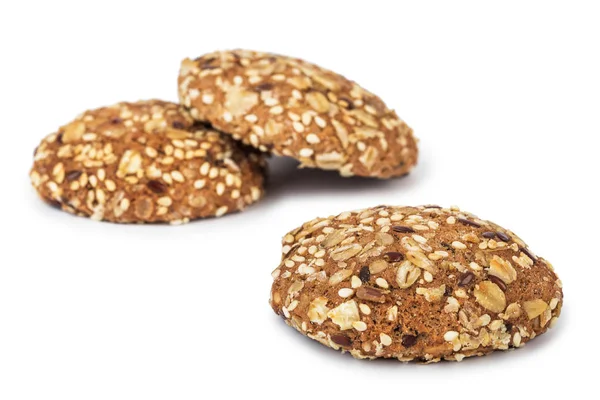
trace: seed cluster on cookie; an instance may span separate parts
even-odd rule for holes
[[[182,62],[179,79],[180,102],[187,107],[195,119],[208,122],[218,129],[231,134],[235,138],[266,152],[293,157],[299,160],[302,166],[339,171],[342,176],[360,176],[386,178],[407,174],[417,162],[417,146],[411,130],[380,98],[338,74],[302,60],[275,54],[243,50],[211,52],[193,60],[187,59]]]
[[[85,112],[76,119],[42,140],[34,155],[34,163],[30,176],[33,185],[43,199],[69,212],[99,220],[127,223],[136,222],[168,222],[175,224],[198,218],[216,216],[240,210],[262,197],[265,169],[264,156],[255,151],[208,127],[196,123],[182,107],[177,104],[156,100],[131,103],[125,102]]]
[[[337,350],[348,351],[356,358],[396,358],[402,361],[418,360],[428,362],[454,360],[520,346],[544,332],[555,323],[560,313],[563,298],[561,284],[549,262],[535,255],[522,240],[511,231],[456,208],[440,208],[436,206],[406,207],[381,206],[312,220],[284,236],[282,262],[274,271],[270,302],[275,312],[283,317],[288,324],[307,336]]]

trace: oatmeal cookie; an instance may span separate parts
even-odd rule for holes
[[[283,254],[281,264],[274,271],[270,303],[275,312],[283,317],[286,323],[307,336],[337,350],[347,351],[357,358],[395,358],[402,361],[423,361],[456,360],[521,346],[556,324],[563,303],[562,285],[549,262],[534,254],[524,242],[511,231],[456,208],[440,208],[436,206],[404,207],[381,206],[313,220],[290,232],[283,238]]]
[[[85,112],[76,119],[42,140],[34,155],[34,164],[30,174],[32,184],[44,200],[68,212],[98,220],[126,223],[141,222],[167,222],[175,224],[198,218],[216,216],[240,210],[262,197],[265,169],[265,157],[255,150],[235,142],[228,136],[194,122],[187,112],[179,105],[157,100],[126,102]]]
[[[208,122],[218,129],[230,134],[235,138],[264,151],[295,158],[304,166],[338,171],[344,176],[359,176],[385,178],[407,174],[417,162],[417,145],[411,129],[380,98],[338,74],[302,60],[274,54],[243,50],[232,50],[207,54],[193,60],[187,59],[182,62],[178,84],[181,103],[187,107],[195,119]]]

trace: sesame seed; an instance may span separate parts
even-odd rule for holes
[[[362,313],[366,315],[370,315],[371,314],[371,310],[369,306],[365,304],[359,304],[359,308]]]
[[[343,288],[338,291],[338,295],[343,298],[347,298],[351,297],[354,293],[354,290],[353,290],[349,288]]]
[[[299,156],[302,157],[309,158],[307,157],[313,156],[311,155],[315,152],[311,149],[307,148],[304,148],[299,151]]]
[[[320,139],[319,138],[316,134],[312,133],[311,133],[306,136],[306,141],[311,144],[315,144],[320,143]]]
[[[388,282],[383,278],[380,277],[376,279],[375,283],[379,286],[385,289],[387,289],[389,286]]]
[[[172,171],[171,173],[171,177],[172,177],[174,181],[180,182],[184,182],[185,180],[185,179],[182,173],[178,171]]]
[[[270,107],[269,113],[275,115],[279,115],[283,113],[283,108],[281,105],[277,105],[271,108]]]
[[[466,249],[467,247],[466,245],[461,242],[457,241],[453,241],[451,246],[457,249]]]
[[[157,203],[162,206],[167,207],[168,207],[172,204],[172,200],[170,197],[166,196],[165,196],[157,199]]]
[[[386,346],[390,346],[392,343],[392,338],[388,335],[384,333],[380,333],[380,340],[382,345]]]
[[[367,325],[365,322],[361,321],[355,321],[352,323],[352,327],[358,331],[360,332],[365,331],[366,331],[367,327]]]

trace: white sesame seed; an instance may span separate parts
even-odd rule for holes
[[[469,265],[470,268],[476,271],[478,271],[482,270],[482,267],[480,266],[475,262],[470,262]]]
[[[303,133],[305,128],[304,129],[304,125],[300,122],[296,121],[292,123],[294,130],[299,133]]]
[[[312,156],[312,154],[315,152],[311,149],[307,148],[304,148],[299,151],[300,158],[301,157],[307,157],[305,158]]]
[[[146,155],[151,158],[155,158],[158,154],[156,149],[150,147],[146,147],[145,150]]]
[[[172,179],[178,182],[184,182],[185,180],[185,179],[182,173],[178,171],[172,171],[171,174]]]
[[[110,180],[106,180],[105,183],[105,185],[108,191],[112,191],[111,192],[116,190],[116,185],[114,181]],[[78,183],[76,182],[75,182],[73,183]]]
[[[162,205],[160,206],[168,207],[172,204],[172,200],[171,198],[167,196],[164,196],[157,199],[157,204]]]
[[[297,300],[293,300],[295,301],[292,301],[288,307],[287,306],[288,311],[293,311],[297,306],[299,302]]]
[[[370,315],[371,311],[370,307],[368,305],[364,304],[360,304],[359,307],[360,311],[364,314],[366,315]]]
[[[275,107],[270,108],[269,113],[274,115],[278,115],[283,113],[283,107],[279,105],[273,106]]]
[[[321,128],[325,128],[327,124],[325,120],[324,120],[320,117],[316,115],[314,119],[316,124]]]
[[[202,102],[205,104],[212,104],[214,100],[214,96],[211,94],[207,93],[202,95]]]
[[[162,179],[168,184],[172,184],[173,182],[173,180],[170,174],[169,173],[165,173],[162,175]]]
[[[305,126],[309,126],[312,120],[312,113],[309,111],[307,111],[302,114],[301,119],[302,122]]]
[[[384,226],[392,224],[390,219],[385,217],[381,217],[376,220],[376,224],[379,226]]]
[[[199,171],[201,175],[207,175],[210,169],[210,163],[206,162],[200,167]]]
[[[358,331],[361,332],[366,330],[367,328],[367,326],[365,322],[361,321],[355,321],[352,323],[352,327]]]
[[[391,220],[395,222],[400,221],[404,218],[404,215],[402,214],[393,214],[390,218]]]
[[[130,203],[129,199],[125,198],[123,199],[122,199],[119,205],[119,206],[123,211],[127,211],[129,209]]]
[[[384,279],[380,277],[376,279],[375,283],[379,286],[383,288],[387,289],[389,286],[388,282]]]
[[[219,217],[223,215],[227,212],[228,208],[227,206],[220,206],[222,207],[218,208],[215,214],[216,217]]]
[[[388,346],[392,344],[392,340],[390,336],[384,333],[380,333],[380,340],[382,345],[387,346]]]
[[[519,332],[516,332],[513,337],[513,343],[515,347],[519,347],[521,343],[521,336]]]
[[[316,144],[320,142],[320,140],[319,138],[316,134],[312,133],[311,133],[306,136],[306,141],[311,144]]]
[[[316,252],[314,256],[317,258],[322,258],[325,254],[326,253],[325,250],[320,250]]]
[[[422,236],[414,234],[412,237],[415,241],[421,244],[425,244],[427,243],[427,239]]]
[[[425,271],[423,275],[425,281],[428,282],[432,282],[433,280],[433,276],[429,271]]]
[[[261,194],[261,192],[259,188],[253,186],[252,188],[251,186],[251,196],[254,201],[256,201],[260,198]]]
[[[457,249],[466,249],[467,247],[466,245],[461,242],[457,241],[453,241],[451,246]]]

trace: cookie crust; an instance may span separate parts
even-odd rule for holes
[[[396,358],[402,361],[420,361],[461,360],[466,357],[517,347],[545,332],[556,323],[563,302],[562,285],[549,262],[535,255],[520,238],[510,231],[456,208],[440,208],[436,206],[402,207],[381,206],[312,220],[284,236],[281,263],[274,271],[270,303],[274,311],[285,319],[286,323],[307,336],[337,350],[348,351],[356,358]]]
[[[219,216],[242,209],[262,197],[265,169],[265,158],[255,150],[241,146],[229,137],[209,128],[196,124],[182,106],[157,99],[132,103],[126,102],[85,112],[73,121],[44,138],[34,154],[34,165],[30,172],[31,182],[43,200],[68,212],[98,220],[125,223],[156,222],[183,223],[196,218]]]
[[[218,129],[231,134],[236,138],[263,151],[297,158],[303,166],[339,171],[342,176],[359,176],[385,178],[407,174],[417,162],[417,145],[411,129],[378,97],[340,75],[302,60],[275,54],[244,50],[211,52],[194,60],[186,59],[182,62],[178,84],[181,103],[190,109],[191,115],[197,120],[209,122]]]

